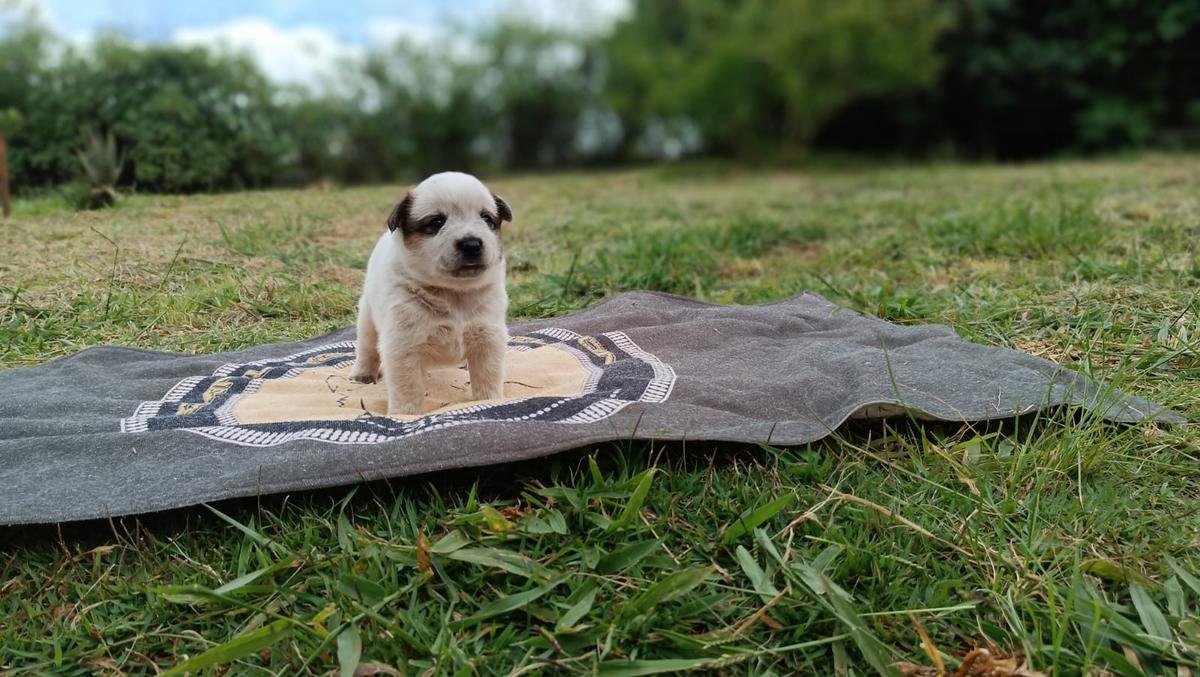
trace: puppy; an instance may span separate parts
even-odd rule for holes
[[[421,414],[428,368],[467,364],[473,400],[501,398],[508,337],[506,323],[507,298],[505,260],[500,236],[502,222],[513,220],[510,206],[471,175],[450,171],[428,177],[396,204],[387,221],[388,231],[378,241],[368,261],[363,291],[358,308],[356,357],[350,379],[365,383],[375,382],[381,375],[388,391],[388,416]]]

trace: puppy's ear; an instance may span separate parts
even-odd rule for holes
[[[492,192],[492,196],[496,204],[498,216],[501,221],[507,221],[511,222],[513,218],[513,214],[509,205],[504,199]]]
[[[387,220],[388,227],[391,232],[395,232],[399,228],[403,228],[407,226],[410,218],[410,214],[413,201],[413,196],[410,190],[403,199],[393,209]]]

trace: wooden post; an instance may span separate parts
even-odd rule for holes
[[[0,205],[2,205],[2,212],[5,219],[11,215],[11,203],[7,162],[7,149],[6,138],[3,132],[0,130]]]

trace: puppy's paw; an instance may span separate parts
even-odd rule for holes
[[[472,398],[477,401],[488,400],[497,400],[503,397],[502,387],[498,386],[486,387],[479,388],[472,386]]]
[[[352,382],[363,384],[372,384],[376,383],[378,379],[376,374],[363,372],[352,372],[349,378]]]
[[[391,417],[400,416],[418,416],[424,413],[420,404],[396,403],[389,403],[387,415]]]

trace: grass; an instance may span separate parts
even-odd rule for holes
[[[353,673],[374,674],[653,673],[698,668],[731,674],[863,674],[901,669],[913,675],[1019,666],[1054,674],[1189,674],[1200,659],[1200,435],[1195,428],[1113,427],[1083,418],[1055,417],[986,429],[908,424],[842,431],[834,438],[803,448],[613,444],[570,452],[541,462],[253,500],[104,523],[0,530],[0,668],[56,674],[144,674],[169,669],[255,674]],[[757,303],[813,289],[853,309],[903,323],[944,322],[972,341],[1027,350],[1198,417],[1200,397],[1200,157],[1149,157],[1005,167],[940,166],[769,173],[702,168],[514,178],[494,182],[519,217],[508,233],[513,319],[563,315],[624,289],[653,288],[728,303]],[[0,367],[35,364],[102,342],[203,353],[307,336],[350,324],[362,268],[397,188],[133,197],[107,212],[72,214],[49,199],[17,203],[16,218],[0,226]]]

